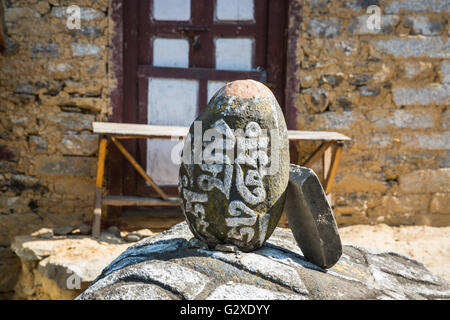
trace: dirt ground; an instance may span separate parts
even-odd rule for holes
[[[450,227],[409,226],[391,227],[383,224],[371,226],[369,225],[358,225],[339,228],[340,234],[343,244],[350,244],[377,249],[381,251],[394,251],[422,262],[430,271],[450,281]]]

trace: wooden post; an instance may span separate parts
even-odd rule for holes
[[[324,186],[327,181],[331,169],[332,159],[335,143],[333,143],[323,154],[322,165],[323,163],[323,178],[322,182]],[[331,207],[332,203],[332,200],[331,193],[326,193],[326,197]]]
[[[96,184],[94,200],[94,216],[92,229],[92,233],[93,237],[98,238],[100,235],[101,224],[102,204],[102,188],[104,173],[104,168],[106,155],[107,139],[102,136],[100,139],[99,145],[98,160],[97,169]]]
[[[332,149],[332,144],[331,146],[327,148],[323,154],[323,177],[322,183],[325,183],[329,174],[331,167]]]
[[[343,143],[337,143],[336,145],[336,149],[333,157],[332,158],[331,166],[330,171],[326,180],[325,188],[325,192],[326,194],[330,193],[335,177],[339,163],[342,152],[343,147]]]

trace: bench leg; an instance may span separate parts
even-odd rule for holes
[[[331,142],[323,142],[310,156],[302,165],[304,167],[309,167],[318,159],[320,159],[320,156],[328,149],[331,144]]]
[[[106,156],[107,138],[101,137],[99,145],[99,149],[97,169],[96,184],[94,199],[94,216],[92,230],[92,236],[96,238],[100,236],[101,223],[102,205],[102,186],[103,182],[105,161]]]
[[[343,145],[342,143],[337,143],[336,145],[336,149],[332,158],[331,163],[330,169],[327,176],[325,186],[325,193],[328,194],[330,193],[335,177],[339,163],[340,159],[342,153]]]
[[[323,154],[322,164],[323,164],[322,172],[323,172],[322,182],[325,187],[331,168],[332,160],[335,145],[333,142],[333,144],[329,146]],[[326,196],[328,200],[330,205],[332,204],[332,200],[331,193],[327,193]]]

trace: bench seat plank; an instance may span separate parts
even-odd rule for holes
[[[95,133],[108,135],[121,136],[143,137],[164,139],[179,138],[183,138],[187,135],[189,128],[180,126],[164,126],[140,124],[121,123],[101,122],[93,122],[93,132]],[[288,130],[288,136],[289,140],[311,140],[334,141],[344,141],[351,140],[350,138],[342,134],[336,132],[320,131],[310,131]]]

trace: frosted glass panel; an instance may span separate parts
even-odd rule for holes
[[[186,21],[190,19],[191,11],[191,5],[190,0],[154,0],[153,11],[153,16],[155,20],[176,21]]]
[[[189,126],[195,119],[198,106],[198,93],[199,85],[197,80],[149,78],[148,87],[148,123],[156,125]],[[157,184],[164,185],[177,185],[179,166],[172,161],[171,154],[173,150],[180,142],[176,141],[155,139],[147,139],[147,171]]]
[[[245,21],[254,20],[254,0],[217,0],[216,9],[216,16],[217,20],[226,21]]]
[[[189,43],[187,39],[177,39],[159,38],[155,38],[153,42],[153,66],[169,67],[173,67],[188,68],[189,64]]]
[[[252,65],[253,39],[249,38],[216,38],[215,41],[215,47],[216,69],[227,70],[252,70]]]
[[[219,81],[208,81],[207,88],[207,99],[209,103],[209,101],[219,89],[223,87],[227,82]]]
[[[179,165],[173,164],[171,156],[174,148],[181,142],[175,141],[160,139],[147,139],[147,172],[154,181],[159,185],[177,185],[178,183]]]

